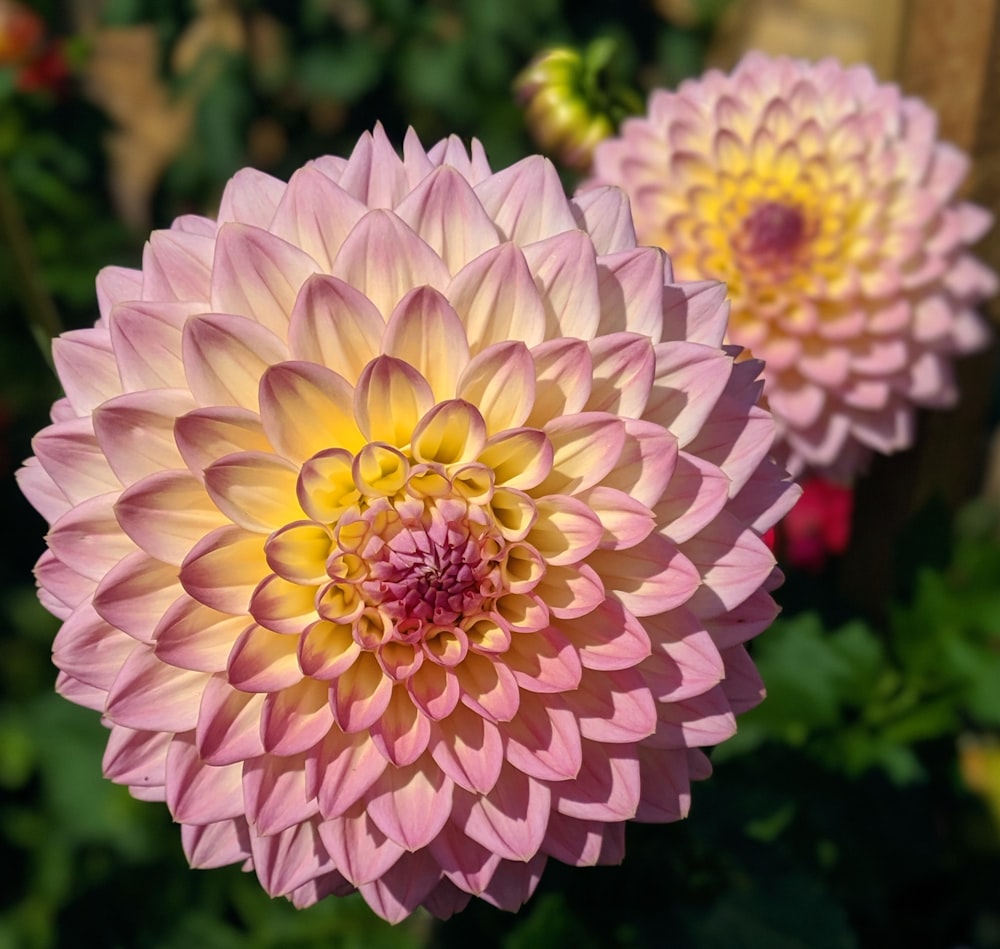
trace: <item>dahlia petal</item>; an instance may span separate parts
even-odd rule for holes
[[[368,210],[365,205],[352,196],[314,166],[307,165],[293,173],[273,212],[273,221],[260,225],[292,246],[300,248],[316,262],[323,271],[329,271],[339,249],[354,226]]]
[[[413,763],[424,753],[430,740],[431,722],[412,701],[404,685],[395,685],[386,709],[372,725],[369,732],[372,740],[393,766],[402,767]]]
[[[539,850],[545,835],[550,808],[551,794],[547,785],[524,774],[513,768],[509,767],[504,769],[494,788],[486,795],[476,796],[460,790],[456,791],[453,806],[455,822],[464,828],[466,835],[503,859],[525,862],[531,859]]]
[[[639,822],[658,823],[672,822],[687,817],[691,799],[687,755],[685,749],[650,749],[644,746],[638,747],[642,796],[634,818]]]
[[[540,292],[547,322],[545,337],[568,337],[589,340],[596,335],[601,316],[598,289],[598,274],[596,253],[590,237],[584,231],[572,230],[523,246],[523,253]]]
[[[368,814],[363,804],[359,803],[354,805],[338,818],[323,821],[318,827],[320,837],[338,869],[350,883],[356,886],[376,880],[383,876],[406,851],[403,847],[382,832]]]
[[[447,821],[450,813],[453,784],[427,754],[409,765],[387,768],[368,791],[367,813],[382,832],[409,851],[420,850],[436,837]]]
[[[758,471],[727,507],[729,513],[761,534],[780,520],[793,508],[801,495],[797,485],[790,486],[784,469],[771,458],[764,460]]]
[[[282,338],[287,334],[288,321],[300,288],[310,275],[322,269],[317,262],[303,250],[260,228],[249,225],[230,223],[221,225],[216,239],[211,291],[211,310],[248,317]]]
[[[322,274],[314,274],[305,283],[299,293],[292,311],[288,331],[289,346],[293,357],[327,367],[351,383],[355,382],[366,364],[379,353],[380,340],[385,326],[384,318],[372,302],[359,291],[338,278]]]
[[[522,426],[532,408],[535,394],[535,368],[531,356],[522,342],[499,342],[484,348],[468,362],[458,379],[456,391],[457,396],[475,405],[484,418],[488,434],[493,435]]]
[[[252,168],[245,168],[236,172],[227,183],[220,200],[218,223],[236,222],[262,228],[268,228],[274,218],[276,210],[288,185],[278,179]]]
[[[538,853],[528,861],[502,860],[493,874],[489,883],[480,895],[485,901],[502,910],[514,912],[530,899],[539,883],[547,861],[546,854]]]
[[[414,703],[432,720],[439,720],[451,714],[458,704],[461,694],[461,688],[457,679],[453,672],[435,663],[425,662],[407,679],[406,687]]]
[[[746,528],[731,515],[724,512],[698,534],[683,545],[684,554],[702,575],[703,584],[695,595],[697,601],[691,606],[697,610],[697,602],[707,599],[721,603],[725,610],[732,610],[755,592],[769,575],[774,566],[773,555],[757,534]]]
[[[722,657],[725,664],[725,679],[723,686],[727,699],[734,714],[738,715],[759,705],[766,695],[766,690],[763,681],[745,647],[741,645],[724,651]]]
[[[269,440],[287,458],[299,463],[319,452],[335,446],[356,452],[365,442],[354,419],[355,392],[343,377],[326,368],[312,363],[296,361],[269,366],[260,380],[260,403],[263,426]]]
[[[299,639],[298,650],[299,665],[305,675],[318,679],[331,680],[336,678],[352,665],[362,650],[353,637],[350,626],[320,620],[307,626]]]
[[[665,295],[663,317],[663,340],[685,341],[717,348],[722,345],[728,322],[729,308],[726,285],[715,280],[707,280],[687,283],[669,288]]]
[[[84,577],[59,560],[50,550],[46,550],[39,559],[34,569],[34,574],[41,591],[45,592],[57,600],[66,608],[67,614],[75,610],[91,597],[96,587],[95,582]]]
[[[149,389],[120,396],[104,403],[95,410],[93,417],[94,433],[111,469],[123,485],[127,485],[159,470],[185,467],[174,437],[174,424],[177,418],[196,408],[196,404],[189,392],[183,389]]]
[[[413,191],[406,196],[395,209],[397,215],[413,229],[435,252],[444,262],[453,275],[468,262],[498,244],[500,239],[496,226],[484,209],[465,177],[453,167],[442,165],[425,176]]]
[[[617,464],[625,444],[625,428],[622,420],[616,416],[600,412],[584,412],[573,416],[555,418],[544,426],[544,430],[553,448],[552,468],[547,477],[537,488],[538,493],[553,494],[570,494],[585,490],[603,479]]]
[[[333,725],[333,717],[329,702],[329,685],[310,679],[304,679],[297,684],[265,696],[261,718],[261,735],[265,751],[269,754],[284,756],[296,755],[313,747],[321,741]]]
[[[450,882],[468,894],[481,894],[489,883],[501,860],[498,855],[470,840],[460,828],[450,821],[429,845],[428,850]]]
[[[53,662],[61,670],[84,684],[107,691],[112,685],[120,669],[137,644],[133,638],[109,625],[88,602],[75,610],[62,625],[53,642]]]
[[[578,563],[595,550],[601,542],[604,532],[604,525],[582,500],[563,495],[549,495],[538,500],[536,504],[537,518],[526,538],[542,556],[549,565],[560,565]]]
[[[534,488],[550,474],[553,461],[553,447],[545,433],[536,429],[518,428],[505,431],[491,437],[477,461],[493,470],[496,484],[519,490],[528,490]]]
[[[341,186],[369,208],[394,208],[408,191],[405,169],[380,123],[376,123],[373,132],[362,135],[337,180]]]
[[[98,613],[109,623],[137,640],[149,643],[153,641],[154,631],[164,611],[182,595],[177,568],[152,558],[139,550],[128,555],[106,574],[93,593],[93,604]]]
[[[543,781],[567,781],[575,778],[582,763],[580,732],[574,713],[552,697],[530,696],[522,696],[519,716],[504,726],[507,761],[525,774]]]
[[[205,313],[208,308],[206,303],[194,302],[175,302],[171,303],[136,301],[117,305],[111,313],[109,325],[110,336],[122,383],[126,391],[165,388],[185,388],[186,382],[182,351],[183,326],[188,318]]]
[[[656,516],[646,505],[620,490],[600,484],[577,494],[576,499],[584,504],[599,520],[603,529],[598,546],[607,549],[625,549],[636,545],[648,536],[656,525]]]
[[[678,456],[677,439],[660,426],[649,422],[627,419],[624,424],[624,442],[617,465],[603,477],[603,486],[621,491],[651,509],[661,498],[672,476]]]
[[[249,828],[253,867],[265,891],[272,896],[283,896],[324,873],[334,869],[331,860],[323,847],[313,822],[303,822],[278,833],[268,835],[256,832],[254,827]]]
[[[635,546],[621,551],[597,550],[587,561],[600,577],[605,589],[619,599],[626,608],[640,618],[669,610],[686,603],[694,594],[701,581],[697,568],[685,554],[660,533],[654,533]]]
[[[759,590],[741,604],[733,612],[710,615],[718,604],[698,603],[700,619],[719,649],[723,649],[744,642],[757,635],[771,625],[778,613],[778,606],[766,590]]]
[[[676,467],[662,499],[655,509],[658,522],[663,525],[661,533],[675,543],[684,543],[713,521],[727,504],[730,486],[729,478],[714,465],[682,450],[679,454]]]
[[[427,152],[427,156],[434,166],[446,164],[456,168],[472,185],[477,185],[492,174],[482,143],[476,139],[472,139],[468,149],[457,135],[453,134],[438,142]]]
[[[167,663],[184,669],[213,673],[225,670],[232,647],[251,622],[247,616],[222,613],[205,606],[187,596],[180,596],[159,612],[156,625],[150,637],[157,656]]]
[[[285,343],[266,327],[244,317],[225,314],[210,314],[189,319],[185,325],[182,344],[184,364],[189,387],[199,403],[205,406],[238,406],[255,412],[258,407],[258,387],[261,376],[267,367],[287,359],[288,353]]]
[[[326,737],[315,756],[307,756],[307,793],[317,798],[323,819],[333,819],[344,813],[363,796],[387,768],[388,762],[364,732],[349,734],[334,728]]]
[[[211,261],[214,245],[213,239],[207,235],[183,232],[179,230],[157,230],[152,233],[143,251],[142,270],[143,278],[141,299],[147,301],[207,301],[209,297],[211,270]]]
[[[516,677],[504,662],[495,660],[489,656],[469,653],[455,671],[462,690],[462,702],[492,722],[510,721],[517,713],[519,693]]]
[[[188,861],[193,869],[212,869],[244,861],[251,853],[249,834],[245,820],[239,819],[203,825],[182,825],[181,830],[183,848]]]
[[[197,723],[200,699],[209,677],[205,674],[168,666],[157,657],[150,646],[138,644],[124,661],[108,693],[105,715],[113,722],[136,730],[182,732],[194,729]]]
[[[643,625],[615,599],[608,597],[581,622],[566,622],[557,620],[555,624],[569,639],[577,650],[583,668],[598,670],[612,670],[636,666],[651,654],[650,639]]]
[[[429,385],[415,368],[392,356],[379,356],[366,367],[359,379],[354,398],[354,415],[361,431],[369,441],[382,441],[400,448],[409,444],[412,433],[418,422],[434,404],[434,398]]]
[[[416,288],[405,295],[393,311],[386,325],[381,347],[386,355],[393,356],[415,368],[429,382],[435,401],[439,402],[453,397],[456,393],[456,382],[469,360],[469,349],[462,323],[446,298],[433,288],[425,286]]]
[[[384,672],[372,653],[362,652],[351,666],[345,670],[332,682],[331,699],[337,724],[346,732],[368,730],[385,711],[389,704],[393,689],[393,681]],[[294,637],[284,637],[294,642]]]
[[[263,550],[263,538],[258,534],[248,532],[236,526],[226,526],[208,533],[190,552],[181,566],[180,577],[182,585],[188,594],[205,605],[224,613],[245,614],[253,592],[262,577],[270,573]]]
[[[574,643],[556,628],[546,628],[530,634],[520,634],[512,637],[510,648],[503,656],[504,664],[513,672],[515,680],[522,690],[545,693],[557,693],[578,688],[582,672],[580,661]],[[523,701],[526,697],[523,691],[518,701]]]
[[[142,271],[118,266],[105,266],[99,270],[95,281],[97,298],[101,317],[105,322],[109,319],[112,309],[121,302],[140,299],[142,285]]]
[[[644,625],[653,644],[651,657],[641,666],[642,673],[654,697],[661,702],[681,701],[706,692],[718,685],[726,675],[722,657],[710,634],[701,627],[694,615],[688,610],[677,610],[655,617],[646,618]]]
[[[504,761],[504,746],[497,726],[466,706],[458,705],[445,720],[433,727],[429,748],[431,756],[442,772],[457,785],[473,793],[488,794],[497,783]]]
[[[60,672],[57,676],[55,684],[55,692],[69,701],[86,708],[99,712],[104,712],[107,696],[106,690],[91,686],[71,676],[64,672]]]
[[[99,582],[108,571],[125,556],[136,549],[135,544],[122,530],[115,516],[114,507],[118,494],[113,492],[83,501],[54,522],[47,536],[47,542],[54,555],[71,569],[88,579]]]
[[[640,247],[610,254],[598,259],[599,292],[601,319],[597,329],[597,336],[620,332],[631,332],[647,336],[656,344],[666,332],[673,338],[684,338],[682,327],[665,325],[664,302],[664,279],[667,266],[666,256],[660,248]]]
[[[377,879],[360,885],[358,889],[371,909],[388,922],[395,924],[411,914],[430,894],[440,881],[440,870],[426,851],[420,851],[404,854],[389,870]]]
[[[581,735],[589,740],[617,744],[644,740],[656,730],[657,708],[640,672],[634,668],[614,670],[583,670],[578,689],[564,694],[564,700],[577,717]]]
[[[601,578],[589,564],[578,564],[564,567],[554,566],[548,567],[545,575],[535,589],[535,593],[548,608],[552,616],[562,619],[573,619],[588,614],[605,599],[605,588]],[[522,631],[530,631],[526,628]]]
[[[296,685],[303,679],[297,660],[297,643],[295,637],[275,633],[255,624],[248,627],[235,642],[228,661],[227,674],[229,681],[234,687],[247,692],[272,692]]]
[[[94,434],[94,428],[90,418],[80,418],[53,424],[42,430],[32,441],[32,448],[38,461],[72,504],[76,504],[95,496],[119,489],[121,484],[109,465]]]
[[[177,418],[174,424],[174,436],[179,451],[185,463],[195,475],[202,476],[204,469],[217,459],[227,455],[243,451],[268,451],[272,448],[264,433],[259,416],[251,410],[234,406],[221,406],[194,410]]]
[[[64,493],[35,458],[29,458],[15,473],[18,486],[35,509],[51,524],[60,518],[70,509],[71,505]]]
[[[153,786],[157,788],[166,784],[166,761],[168,748],[173,738],[169,733],[140,731],[112,725],[102,761],[102,772],[105,777],[120,785]]]
[[[582,411],[590,395],[593,374],[589,347],[584,341],[572,339],[556,339],[545,341],[532,349],[531,354],[534,361],[534,406],[524,424],[540,427],[552,419],[564,415],[574,415]]]
[[[662,704],[658,706],[659,721],[656,734],[648,740],[648,746],[655,748],[705,747],[716,745],[732,736],[736,730],[736,719],[721,685],[709,691],[682,701]]]
[[[473,355],[496,342],[518,341],[532,347],[541,342],[545,331],[545,314],[542,299],[522,251],[515,243],[506,242],[488,251],[466,265],[450,280],[446,294],[463,325]]]
[[[411,450],[415,459],[424,463],[434,462],[446,465],[472,463],[486,445],[486,424],[478,409],[470,402],[456,399],[438,403],[418,424],[413,433]]]
[[[289,523],[271,535],[265,545],[265,553],[269,566],[285,579],[304,584],[318,584],[329,579],[324,566],[334,546],[330,530],[324,525],[309,520],[301,520]]]
[[[226,525],[227,519],[212,502],[199,480],[188,471],[166,470],[149,475],[127,488],[120,496],[114,507],[115,515],[122,529],[135,543],[152,556],[167,563],[180,565],[196,543],[211,531]]]
[[[592,359],[593,373],[592,391],[586,405],[588,411],[613,413],[626,418],[638,418],[642,416],[651,393],[656,363],[653,346],[648,337],[629,333],[615,333],[592,339],[589,345]]]
[[[668,429],[677,437],[680,447],[685,447],[689,441],[699,433],[726,387],[731,371],[731,359],[716,348],[691,343],[673,342],[655,346],[656,362],[655,378],[644,417]]]
[[[90,329],[83,329],[64,333],[52,341],[52,356],[60,382],[72,407],[79,416],[89,415],[96,406],[122,392],[122,384],[109,337],[106,332]]]
[[[588,233],[598,254],[605,255],[635,248],[636,240],[628,199],[623,191],[616,187],[606,186],[579,192],[571,198],[570,205],[580,229]]]
[[[557,786],[554,803],[557,812],[571,818],[614,822],[633,819],[641,799],[641,793],[638,745],[606,745],[593,741],[584,741],[581,768],[574,782],[562,782]]]
[[[475,188],[476,195],[489,216],[507,240],[523,245],[577,228],[576,222],[555,168],[550,161],[540,156],[532,156],[492,175]]]
[[[204,469],[205,490],[220,511],[239,526],[249,531],[268,533],[292,521],[300,520],[305,516],[296,499],[298,467],[278,456],[262,452],[242,452],[225,456]]]
[[[692,455],[696,455],[720,468],[730,479],[730,496],[734,496],[747,482],[769,451],[774,435],[774,421],[768,413],[754,405],[747,413],[745,406],[738,410],[736,402],[723,395],[712,415],[697,436],[683,447]],[[740,411],[740,420],[735,416]]]
[[[304,759],[303,755],[279,756],[267,754],[247,761],[242,764],[242,784],[247,818],[254,833],[266,836],[280,834],[292,828],[303,828],[318,811],[317,801],[307,794]]]
[[[623,862],[625,850],[625,822],[617,822],[609,824],[596,820],[579,820],[556,812],[551,815],[543,849],[550,856],[572,866],[614,865]]]
[[[443,291],[451,276],[442,260],[412,229],[393,213],[385,210],[371,210],[355,225],[338,252],[331,272],[360,291],[373,302],[386,320],[402,297],[412,288],[427,285]]]
[[[200,757],[193,737],[189,735],[175,735],[171,741],[166,760],[166,775],[167,805],[174,820],[180,823],[206,824],[242,817],[244,809],[241,765],[215,766],[205,764]]]

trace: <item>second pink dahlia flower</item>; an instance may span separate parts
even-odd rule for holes
[[[914,407],[946,407],[955,401],[952,358],[983,346],[988,332],[973,308],[996,291],[996,276],[968,252],[992,223],[988,212],[955,197],[969,164],[960,150],[936,140],[936,116],[920,100],[903,97],[896,85],[880,84],[867,67],[844,67],[830,59],[817,64],[751,53],[728,76],[716,71],[650,97],[647,117],[625,120],[620,137],[600,143],[594,155],[595,183],[619,185],[630,195],[638,240],[667,248],[679,279],[724,279],[734,304],[727,338],[765,361],[766,397],[778,423],[777,454],[796,475],[806,468],[844,480],[861,470],[872,451],[887,453],[907,447],[913,439]]]
[[[580,866],[622,859],[625,820],[671,821],[687,813],[690,781],[710,772],[702,747],[724,740],[763,691],[742,643],[771,623],[776,566],[760,535],[791,505],[795,492],[768,456],[774,423],[758,405],[758,366],[724,352],[725,290],[717,284],[674,285],[663,252],[636,246],[626,202],[615,189],[567,200],[549,162],[533,157],[494,174],[477,143],[469,153],[453,138],[425,151],[411,132],[400,159],[379,127],[346,159],[322,157],[283,182],[247,169],[228,183],[217,220],[187,216],[149,238],[141,270],[107,268],[98,276],[99,322],[55,340],[54,356],[65,391],[21,475],[22,489],[52,524],[37,573],[43,603],[64,621],[53,648],[60,693],[99,712],[110,731],[103,771],[142,800],[166,801],[194,867],[241,863],[255,871],[266,890],[302,906],[356,888],[381,916],[396,921],[422,904],[446,917],[475,895],[513,910],[531,894],[549,857]]]

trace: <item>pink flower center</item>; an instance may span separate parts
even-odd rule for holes
[[[497,590],[496,574],[499,568],[495,558],[501,548],[488,527],[472,518],[467,507],[462,503],[443,505],[425,503],[422,510],[410,510],[389,518],[389,524],[366,545],[371,550],[366,557],[369,575],[359,584],[361,596],[368,605],[378,608],[398,625],[402,622],[416,630],[428,623],[442,625],[455,623],[463,617],[479,611],[485,599]]]
[[[743,222],[749,252],[755,257],[766,258],[784,257],[794,252],[801,243],[805,233],[805,219],[799,207],[773,201],[769,201],[757,206]]]

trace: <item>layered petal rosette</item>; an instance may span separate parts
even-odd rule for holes
[[[936,140],[936,117],[922,101],[903,97],[896,85],[880,84],[866,66],[846,68],[831,59],[815,64],[751,53],[728,75],[713,71],[672,91],[653,92],[646,117],[625,121],[620,138],[604,141],[595,151],[595,182],[619,184],[630,195],[638,239],[667,248],[679,279],[713,278],[726,281],[734,302],[728,337],[765,361],[766,395],[779,427],[776,452],[796,475],[807,468],[846,480],[863,468],[872,451],[888,453],[907,447],[913,439],[914,407],[946,407],[956,399],[952,360],[983,345],[988,333],[973,307],[996,291],[996,276],[971,256],[968,248],[991,226],[990,214],[955,197],[969,164],[960,150]]]
[[[347,159],[321,158],[282,182],[247,169],[227,185],[217,221],[187,216],[149,238],[141,271],[107,268],[97,278],[101,320],[55,341],[54,356],[65,390],[20,477],[24,492],[53,524],[37,572],[43,602],[64,621],[53,648],[62,695],[101,712],[110,732],[103,771],[139,798],[167,802],[192,866],[252,866],[266,890],[301,905],[357,888],[378,914],[396,921],[422,904],[444,917],[476,895],[513,910],[532,893],[548,857],[582,865],[620,860],[625,820],[670,821],[686,814],[690,780],[709,774],[702,748],[725,739],[762,689],[743,645],[774,618],[775,562],[760,536],[792,503],[795,491],[767,455],[774,423],[759,405],[758,364],[724,352],[725,289],[717,284],[675,285],[662,251],[637,247],[624,196],[608,188],[568,202],[553,166],[537,157],[492,174],[480,147],[447,140],[426,152],[411,132],[400,159],[379,127]]]

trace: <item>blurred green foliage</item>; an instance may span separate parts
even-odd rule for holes
[[[17,66],[0,67],[0,420],[7,526],[0,586],[0,949],[208,949],[438,947],[677,949],[845,949],[856,946],[1000,947],[1000,841],[988,806],[963,781],[958,738],[1000,733],[1000,518],[982,502],[969,505],[953,523],[947,512],[920,516],[900,542],[898,587],[886,620],[859,614],[838,595],[835,566],[818,578],[792,574],[781,596],[790,612],[752,647],[770,697],[742,720],[738,736],[714,752],[715,778],[695,788],[692,817],[677,826],[630,826],[624,866],[578,870],[551,864],[533,901],[516,917],[478,903],[444,924],[420,914],[394,929],[378,920],[358,898],[330,899],[304,912],[268,897],[241,870],[188,871],[165,807],[135,801],[99,774],[105,734],[97,715],[56,697],[49,651],[58,624],[36,602],[28,571],[42,549],[43,523],[17,495],[10,476],[59,392],[35,337],[94,321],[94,275],[102,265],[139,263],[145,224],[164,226],[176,213],[210,211],[230,173],[249,162],[283,177],[317,153],[344,153],[378,119],[397,141],[411,124],[428,144],[447,133],[481,137],[497,167],[532,150],[509,88],[515,75],[542,46],[614,37],[622,59],[617,68],[651,87],[698,71],[720,0],[699,3],[704,18],[684,29],[657,16],[652,5],[542,0],[307,0],[300,4],[114,0],[98,5],[49,1],[35,4],[67,59],[69,78],[49,88],[23,91]],[[150,144],[147,129],[127,128],[94,92],[94,62],[111,28],[149,27],[156,55],[132,78],[154,108],[190,108],[190,122],[177,121],[177,140]],[[125,131],[148,148],[115,158],[109,144]],[[146,183],[127,214],[121,188]]]

